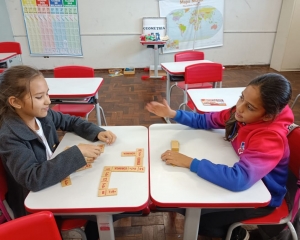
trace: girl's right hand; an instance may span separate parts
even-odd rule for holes
[[[101,155],[101,149],[97,145],[89,144],[78,144],[77,146],[83,155],[85,157],[94,158],[94,159]]]
[[[170,107],[165,99],[163,99],[163,103],[156,102],[154,101],[151,102],[146,105],[146,110],[147,110],[152,113],[160,117],[165,117],[174,118],[176,115],[176,111],[170,108]]]

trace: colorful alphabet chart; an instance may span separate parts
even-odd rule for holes
[[[29,46],[31,55],[36,55],[51,56],[55,55],[64,56],[82,56],[82,49],[81,44],[78,11],[78,5],[77,0],[21,0],[23,11]]]

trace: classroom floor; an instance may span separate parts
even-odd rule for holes
[[[144,109],[146,104],[150,101],[161,101],[165,96],[165,81],[157,79],[141,80],[141,76],[147,74],[141,70],[137,69],[135,75],[112,77],[108,77],[108,70],[95,70],[96,76],[104,78],[104,82],[99,92],[99,101],[105,112],[107,123],[112,126],[125,125],[139,125],[148,126],[155,123],[165,123],[163,119],[155,116]],[[116,240],[169,240],[182,239],[184,217],[179,214],[167,212],[152,213],[145,217],[131,217],[120,219],[114,223]],[[224,72],[222,87],[244,87],[250,80],[259,75],[270,72],[277,72],[267,66],[254,66],[232,67],[227,66]],[[280,72],[292,83],[293,93],[293,100],[300,92],[300,71],[296,72]],[[183,97],[181,90],[174,88],[171,98],[171,107],[177,109],[182,101]],[[295,117],[295,123],[300,124],[300,98],[293,110]],[[89,115],[89,121],[96,123],[96,117],[94,112]],[[44,71],[45,77],[53,77],[53,71]],[[252,234],[250,240],[260,240],[260,236]],[[198,239],[205,240],[209,239],[199,237]]]

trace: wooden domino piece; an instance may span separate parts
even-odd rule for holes
[[[91,157],[85,157],[86,162],[89,163],[93,163],[95,159]]]
[[[92,164],[91,163],[87,163],[86,165],[81,168],[77,170],[76,171],[76,172],[84,170],[90,168],[92,168]]]
[[[121,156],[124,157],[136,156],[136,152],[134,151],[123,151],[125,152],[121,152]]]
[[[72,185],[71,179],[69,175],[68,177],[67,177],[61,181],[61,186],[64,187]]]
[[[104,153],[105,144],[99,144],[98,147],[100,147],[101,151],[101,153]]]
[[[179,152],[179,142],[176,140],[172,140],[171,143],[171,150],[174,151]]]
[[[110,189],[106,189],[106,196],[110,196],[117,195],[118,191],[117,188],[112,188]]]
[[[109,185],[109,182],[100,182],[99,186],[99,190],[102,189],[107,189]]]
[[[135,164],[133,165],[138,166],[143,166],[143,157],[136,156],[135,159]]]
[[[139,157],[143,158],[144,156],[144,149],[142,148],[137,148],[136,151],[136,156]]]
[[[110,177],[111,175],[111,171],[103,171],[102,174],[101,178],[102,177]]]
[[[128,172],[128,166],[113,166],[112,168],[112,172]]]
[[[106,196],[106,190],[108,189],[98,189],[98,197],[101,197]]]

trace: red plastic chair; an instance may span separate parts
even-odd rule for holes
[[[194,51],[190,50],[192,51],[187,51],[176,53],[174,56],[174,60],[175,62],[188,61],[200,60],[204,60],[204,52],[198,51]],[[171,94],[173,87],[177,86],[178,82],[184,81],[184,76],[179,76],[173,75],[175,76],[170,76],[170,80],[171,82],[175,82],[176,83],[172,85],[169,90],[169,99],[171,99]],[[212,87],[211,85],[203,85],[205,86]]]
[[[86,240],[86,236],[84,232],[81,228],[81,227],[86,225],[87,221],[86,219],[69,219],[65,218],[67,219],[61,219],[59,222],[59,228],[62,234],[65,235],[71,234],[72,233],[77,235],[73,238],[79,238],[79,236],[82,240]],[[7,220],[9,221],[14,218],[12,211],[5,200],[5,196],[8,190],[7,185],[6,177],[6,173],[2,163],[2,160],[0,158],[0,200],[3,201],[3,205],[4,205],[3,209],[1,208],[2,212]],[[5,238],[1,238],[1,233],[0,235],[0,239],[7,239]],[[24,239],[22,238],[14,238],[17,239]]]
[[[247,220],[235,223],[230,226],[227,233],[226,240],[230,240],[233,229],[239,226],[244,225],[270,225],[287,224],[290,230],[293,240],[298,240],[298,237],[294,227],[290,221],[292,216],[291,212],[288,207],[286,199],[284,200],[280,206],[275,209],[272,213],[266,216],[262,217],[254,218]],[[300,150],[299,152],[300,144],[299,140],[300,138],[300,128],[296,128],[292,130],[288,136],[288,140],[290,149],[290,155],[289,168],[291,172],[293,178],[298,179],[300,167]],[[296,203],[298,208],[300,202]],[[289,192],[289,187],[287,184],[287,188]],[[296,179],[294,184],[296,185]]]
[[[54,68],[54,77],[57,78],[93,78],[94,76],[94,69],[90,67],[82,66],[76,66],[72,65],[74,66],[66,66],[58,67]],[[95,106],[94,104],[56,104],[56,105],[52,107],[52,110],[61,112],[65,114],[68,114],[81,117],[85,117],[87,121],[90,113],[94,110]],[[105,123],[105,125],[107,125],[105,115],[103,110],[101,106],[100,105],[100,110]]]
[[[21,56],[22,52],[20,43],[16,42],[0,42],[0,53],[17,53],[19,57],[21,63],[22,59],[21,61]],[[7,68],[10,67],[10,61],[7,61]]]
[[[21,239],[24,240],[41,240],[39,239],[48,240],[62,240],[54,218],[53,213],[46,211],[40,212],[21,217],[0,225],[0,239],[11,240]]]
[[[1,221],[0,223],[5,221],[9,221],[14,218],[11,210],[6,201],[5,197],[8,191],[8,189],[6,179],[6,173],[1,160],[0,158],[0,202],[0,209],[2,213],[2,217],[0,217]]]
[[[222,81],[223,73],[223,68],[222,64],[216,63],[199,63],[201,64],[196,64],[188,66],[185,69],[185,78],[184,82],[180,82],[176,85],[184,91],[184,99],[183,103],[180,104],[179,108],[180,110],[183,106],[187,105],[190,109],[195,110],[195,107],[191,100],[188,100],[187,90],[189,89],[208,88],[216,87],[217,83]],[[204,85],[205,84],[210,84],[210,86]]]

